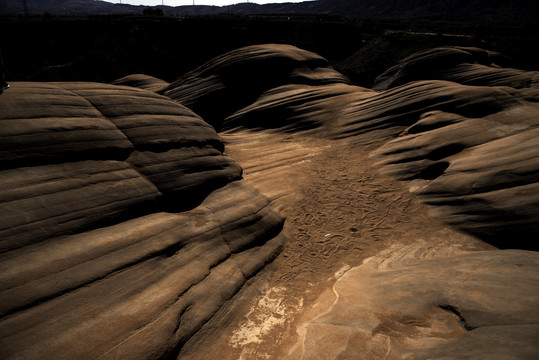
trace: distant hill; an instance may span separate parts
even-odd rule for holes
[[[143,10],[150,6],[137,6],[126,4],[115,4],[103,1],[95,0],[26,0],[27,15],[40,15],[47,13],[54,15],[65,16],[104,15],[129,15],[142,14]],[[265,13],[272,12],[277,13],[301,11],[302,8],[308,8],[308,5],[300,5],[291,3],[283,4],[277,4],[261,5],[250,3],[244,3],[225,7],[200,5],[192,6],[180,6],[176,7],[166,6],[154,6],[163,10],[164,14],[169,15],[210,15],[224,13]],[[3,0],[0,4],[0,14],[7,15],[25,15],[24,0]]]
[[[115,4],[102,1],[84,0],[26,0],[26,11],[28,15],[42,15],[45,13],[56,15],[69,16],[67,15],[76,16],[94,14],[137,14],[142,12],[142,9],[136,6]],[[25,15],[24,0],[3,0],[0,4],[0,14],[11,15]]]
[[[491,21],[498,19],[517,19],[521,21],[534,20],[539,11],[539,3],[535,0],[409,0],[405,1],[395,0],[319,0],[296,3],[286,3],[261,5],[250,3],[241,3],[229,6],[180,6],[176,7],[164,6],[157,6],[167,15],[207,15],[227,13],[270,14],[336,15],[357,18],[412,18],[434,20],[473,20],[482,19]],[[45,13],[63,16],[79,16],[95,14],[141,14],[146,6],[136,6],[125,4],[114,4],[102,1],[92,0],[26,0],[26,13],[30,15],[41,15]],[[0,4],[0,14],[7,15],[25,15],[24,0],[3,0]]]
[[[490,20],[497,18],[514,17],[535,18],[539,9],[538,1],[532,0],[418,0],[408,0],[404,1],[394,0],[318,0],[317,5],[317,11],[329,13],[336,13],[353,17],[400,17],[408,18],[417,17],[435,19],[447,19],[461,20],[473,18],[484,18]]]

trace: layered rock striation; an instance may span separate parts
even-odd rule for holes
[[[412,55],[380,77],[375,90],[350,85],[345,77],[334,71],[321,56],[290,46],[270,44],[242,48],[216,58],[169,84],[145,75],[129,75],[112,85],[91,83],[16,83],[0,96],[0,163],[0,315],[0,348],[5,359],[37,359],[108,358],[137,359],[177,357],[183,345],[208,322],[261,269],[280,252],[285,241],[282,219],[268,199],[242,178],[242,168],[224,153],[224,143],[214,129],[227,129],[229,139],[244,139],[255,131],[271,131],[271,140],[281,133],[308,134],[313,145],[320,137],[347,143],[348,156],[355,148],[373,155],[382,173],[400,180],[444,221],[501,247],[537,248],[539,205],[539,111],[536,73],[493,66],[497,55],[474,48],[441,48]],[[399,249],[400,244],[345,273],[298,330],[298,347],[288,352],[289,358],[340,358],[368,354],[374,358],[461,358],[455,347],[483,358],[507,351],[524,358],[537,358],[537,256],[527,251],[464,251],[448,240],[437,248],[435,239],[427,236],[425,241]],[[293,143],[271,150],[269,159],[258,159],[251,165],[260,171],[308,158],[314,152],[323,152],[332,142],[324,139],[324,146],[295,147]],[[342,177],[365,192],[374,191],[363,179]],[[282,189],[276,189],[272,198],[283,199]],[[383,220],[360,225],[379,227]],[[279,175],[282,187],[288,178]],[[504,350],[496,344],[504,338]],[[202,114],[209,124],[187,106]],[[347,198],[346,210],[354,206]],[[293,142],[294,136],[282,140]]]
[[[265,44],[249,46],[232,51],[215,58],[179,78],[158,92],[190,108],[218,129],[221,129],[222,122],[225,117],[255,101],[261,93],[280,85],[297,83],[304,84],[348,83],[346,77],[332,69],[326,59],[318,55],[290,45],[278,44]]]
[[[89,359],[102,358],[143,359],[173,356],[194,333],[259,270],[279,253],[285,239],[281,232],[283,220],[262,194],[241,179],[242,168],[223,154],[223,143],[212,127],[190,110],[155,93],[134,88],[92,83],[12,83],[10,89],[0,96],[1,182],[0,303],[0,346],[4,359]]]
[[[476,48],[437,48],[412,55],[378,78],[376,91],[339,82],[327,84],[296,84],[285,83],[264,92],[255,101],[225,118],[222,127],[227,130],[249,129],[253,130],[270,129],[280,132],[306,133],[316,137],[347,140],[355,144],[371,144],[381,147],[372,155],[379,158],[382,171],[409,183],[411,190],[436,209],[437,214],[445,221],[499,246],[536,248],[535,239],[539,231],[536,220],[539,214],[539,198],[535,197],[539,170],[537,147],[538,108],[537,73],[495,66],[493,62],[501,56]],[[510,234],[518,234],[517,239],[507,243]]]
[[[396,359],[496,359],[500,358],[533,359],[539,355],[535,340],[539,334],[539,314],[537,310],[537,298],[539,262],[536,253],[522,250],[484,251],[463,252],[455,249],[450,253],[422,240],[406,246],[394,246],[365,261],[359,266],[349,270],[337,280],[332,290],[321,296],[312,307],[312,317],[306,319],[298,328],[298,343],[289,351],[288,359],[338,359],[349,358]]]
[[[148,75],[142,74],[131,74],[123,77],[112,82],[113,85],[117,85],[130,86],[147,90],[156,92],[171,84],[161,79],[156,78]]]
[[[539,206],[539,138],[537,73],[502,67],[496,64],[501,56],[476,48],[438,48],[412,55],[379,77],[373,90],[353,86],[345,82],[319,84],[283,82],[261,93],[257,99],[225,118],[222,127],[232,135],[245,136],[245,130],[301,134],[348,141],[350,145],[370,148],[382,173],[403,181],[413,193],[433,208],[432,214],[440,219],[499,247],[537,249]],[[538,334],[537,299],[537,255],[533,252],[512,250],[467,252],[447,244],[437,248],[433,238],[401,248],[399,243],[346,273],[305,314],[315,314],[297,327],[298,343],[279,355],[289,359],[335,359],[365,357],[377,359],[484,358],[509,357],[534,359],[539,355],[535,340]]]
[[[539,88],[539,71],[525,71],[511,68],[501,67],[506,60],[501,54],[473,47],[439,47],[421,51],[403,59],[376,78],[373,89],[380,91],[395,87],[412,81],[433,79],[450,81],[465,85],[486,86],[506,86],[517,89],[524,88]]]
[[[445,221],[489,241],[498,246],[537,249],[536,238],[539,231],[536,220],[539,215],[538,178],[539,134],[537,124],[538,108],[523,104],[483,118],[470,118],[444,112],[432,112],[424,114],[421,120],[407,130],[404,135],[384,145],[373,154],[380,159],[382,171],[408,183],[411,190],[427,203],[434,206],[434,213]]]

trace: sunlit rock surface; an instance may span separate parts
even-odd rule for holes
[[[0,96],[0,137],[2,141],[0,259],[0,347],[4,359],[88,359],[105,358],[139,359],[158,358],[174,354],[251,277],[278,254],[284,241],[281,231],[283,220],[262,194],[241,179],[241,168],[223,153],[223,143],[212,127],[187,108],[154,93],[134,88],[91,83],[12,83],[10,89]]]
[[[112,84],[117,85],[122,85],[135,87],[152,91],[156,92],[170,85],[169,83],[165,81],[148,75],[142,74],[132,74],[113,81]]]
[[[187,73],[158,92],[192,109],[216,128],[220,128],[222,122],[225,117],[255,101],[262,92],[281,85],[298,83],[309,84],[346,83],[347,78],[329,67],[328,61],[319,55],[298,48],[290,45],[278,44],[263,44],[244,47],[222,55],[211,60],[199,67]]]
[[[483,85],[466,85],[449,80],[427,80],[413,81],[379,92],[346,84],[312,85],[285,85],[266,91],[256,101],[226,118],[223,125],[224,129],[271,129],[281,132],[300,132],[319,137],[347,140],[355,144],[375,144],[382,145],[374,154],[380,161],[382,171],[409,183],[411,190],[433,207],[437,215],[445,221],[499,246],[537,249],[539,202],[537,187],[539,183],[539,140],[537,130],[539,126],[539,92],[535,87],[535,74],[518,70],[494,68],[487,74],[473,62],[475,58],[488,58],[488,53],[480,49],[468,49],[443,48],[425,52],[409,58],[420,60],[404,62],[402,73],[422,74],[421,69],[436,75],[436,69],[469,61],[476,69],[477,79],[473,81],[461,80],[465,83],[479,83]],[[392,83],[404,82],[403,75]],[[422,62],[428,60],[430,66],[423,66]]]
[[[299,340],[286,358],[293,359],[352,359],[356,358],[379,359],[533,359],[539,356],[536,340],[539,335],[538,289],[539,259],[536,253],[518,250],[458,252],[448,255],[421,241],[404,247],[395,246],[367,260],[361,265],[348,271],[337,280],[332,290],[323,294],[312,307],[313,315],[298,327]]]
[[[270,130],[274,133],[298,134],[348,141],[351,146],[368,146],[382,173],[403,181],[413,193],[433,208],[432,215],[500,247],[537,249],[539,207],[538,189],[539,179],[539,112],[535,73],[497,67],[493,62],[500,56],[475,48],[443,48],[416,55],[415,60],[394,69],[380,77],[376,91],[341,83],[319,84],[284,84],[265,91],[254,101],[226,118],[223,127],[231,137]],[[291,348],[283,351],[261,352],[260,357],[277,353],[280,359],[317,359],[370,358],[375,359],[482,358],[504,358],[535,359],[539,353],[535,340],[539,334],[537,305],[539,284],[536,279],[539,270],[537,253],[524,251],[485,251],[467,252],[455,247],[437,247],[427,241],[400,248],[398,243],[358,267],[348,270],[320,300],[304,311],[304,320],[297,328],[298,342]],[[206,358],[203,351],[190,353],[191,358]],[[257,166],[265,169],[263,160],[257,160]],[[244,353],[256,356],[251,347]]]
[[[482,118],[469,118],[443,112],[425,113],[421,120],[407,130],[406,134],[382,146],[374,155],[381,160],[382,171],[409,183],[411,191],[418,195],[422,200],[434,206],[435,213],[445,221],[502,247],[538,249],[537,241],[539,210],[539,108],[525,103]]]

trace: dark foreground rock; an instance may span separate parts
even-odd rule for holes
[[[92,359],[101,358],[144,359],[165,357],[175,353],[223,304],[237,293],[243,284],[279,253],[285,239],[280,233],[283,221],[264,196],[241,179],[241,168],[223,153],[223,142],[211,127],[190,110],[154,93],[133,88],[91,83],[12,83],[10,89],[0,96],[2,170],[0,174],[1,191],[0,318],[0,346],[4,359]]]

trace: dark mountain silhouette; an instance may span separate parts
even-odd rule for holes
[[[501,19],[513,18],[522,21],[532,20],[539,10],[538,2],[531,0],[518,0],[514,1],[502,0],[473,0],[469,1],[461,0],[412,0],[408,1],[386,0],[319,0],[296,3],[289,3],[260,5],[251,3],[243,3],[227,6],[180,6],[176,7],[164,6],[158,6],[167,15],[208,15],[226,13],[273,14],[333,15],[360,18],[415,18],[452,20]],[[136,6],[125,4],[114,4],[102,1],[86,0],[26,0],[4,0],[0,5],[0,14],[9,15],[24,15],[26,2],[28,15],[41,15],[45,13],[64,16],[68,15],[75,16],[95,14],[141,14],[146,6]]]
[[[100,15],[127,15],[142,14],[144,9],[148,7],[143,5],[137,6],[126,4],[115,4],[103,1],[85,0],[60,0],[56,1],[50,0],[26,0],[28,15],[41,15],[44,13],[63,16]],[[173,7],[169,6],[156,6],[156,8],[161,8],[166,15],[210,15],[224,13],[272,13],[295,12],[301,12],[304,7],[310,7],[291,3],[285,4],[277,4],[261,5],[250,3],[240,3],[240,4],[222,7],[218,6],[210,6],[202,5]],[[0,5],[0,14],[11,15],[25,15],[24,4],[22,0],[4,0]]]
[[[84,0],[60,0],[56,1],[50,0],[27,0],[23,3],[23,0],[5,0],[0,3],[0,13],[10,15],[23,15],[25,14],[24,3],[26,4],[27,11],[28,15],[40,15],[47,13],[57,15],[78,15],[101,14],[138,14],[143,12],[141,7],[124,4],[114,4],[102,1]]]

